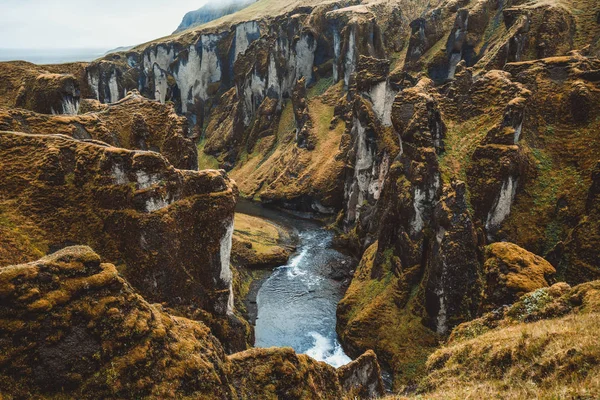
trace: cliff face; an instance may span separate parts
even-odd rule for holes
[[[455,78],[458,68],[473,67],[474,71],[501,69],[507,63],[565,54],[572,49],[591,44],[586,54],[597,54],[598,31],[593,6],[587,3],[575,5],[566,0],[551,6],[545,3],[447,2],[425,3],[376,1],[363,2],[341,1],[324,4],[310,1],[293,3],[283,8],[264,0],[217,23],[159,40],[124,53],[113,54],[88,66],[86,82],[101,102],[115,102],[131,89],[137,89],[147,97],[175,103],[177,111],[189,117],[191,125],[202,137],[200,159],[202,165],[218,166],[233,171],[245,195],[279,203],[289,207],[334,213],[344,208],[347,226],[354,226],[357,214],[371,214],[388,169],[400,148],[390,118],[393,99],[400,89],[412,86],[417,82],[409,75],[424,71],[437,83]],[[327,167],[327,172],[313,170],[323,161],[310,154],[314,150],[340,162]],[[311,117],[309,124],[293,112],[299,103],[288,100],[299,97],[305,102],[303,114]],[[508,198],[518,182],[499,182]],[[298,97],[297,84],[302,78],[309,90]],[[309,183],[288,191],[281,188],[283,178],[287,187],[303,182]],[[500,210],[490,223],[495,224],[507,210]],[[343,92],[335,92],[338,81],[343,87]],[[510,172],[513,176],[523,173],[523,169]],[[327,139],[319,137],[328,130]]]
[[[205,5],[197,10],[186,13],[177,29],[173,33],[177,33],[193,27],[198,26],[236,12],[246,7],[255,2],[255,0],[228,0],[217,4],[209,3]]]
[[[85,98],[84,109],[95,111],[68,121],[64,132],[77,138],[80,123],[91,137],[134,149],[155,146],[174,164],[188,169],[193,161],[186,138],[199,138],[198,166],[227,169],[246,197],[294,209],[335,215],[339,241],[363,258],[338,312],[338,334],[352,356],[372,348],[395,375],[397,385],[412,384],[426,371],[426,358],[455,327],[557,280],[575,284],[599,278],[599,127],[600,37],[597,3],[586,0],[530,1],[322,1],[313,0],[286,2],[263,0],[213,23],[105,57],[86,66],[83,74],[73,65],[62,71],[48,68],[8,79],[10,89],[19,86],[19,106],[50,114],[62,103],[74,78]],[[57,241],[92,244],[120,267],[133,285],[149,298],[185,306],[189,298],[213,313],[185,310],[211,324],[229,310],[227,278],[221,275],[235,190],[221,171],[196,173],[172,170],[160,156],[120,150],[54,137],[3,134],[6,141],[24,140],[26,144],[6,146],[5,156],[17,162],[0,166],[7,178],[5,210],[13,210],[20,195],[36,212],[10,212],[7,246],[25,249],[22,253],[3,252],[9,263],[35,259]],[[135,102],[125,94],[133,90],[154,101],[152,110],[169,110],[167,119],[176,122],[176,145],[148,144],[145,125],[154,124],[147,116],[132,117],[113,139],[87,120],[111,124],[109,116]],[[311,381],[315,387],[292,389],[274,384],[272,390],[296,396],[339,390],[328,369],[315,374],[290,372],[290,382]],[[286,370],[289,363],[303,369],[305,364],[283,351],[257,384],[236,379],[232,386],[249,388],[254,397],[264,395],[273,370]],[[59,120],[11,110],[4,119],[10,129],[41,131]],[[63,218],[78,228],[68,227],[51,217],[50,204],[66,204]],[[221,339],[236,331],[235,321],[210,326]],[[184,291],[175,293],[161,267],[171,267]],[[6,107],[18,104],[11,89],[0,93]],[[47,190],[48,185],[77,192],[72,198]],[[187,131],[173,115],[168,103],[189,122]],[[250,368],[245,355],[234,361],[240,371]],[[196,179],[204,200],[196,202]],[[182,160],[174,150],[186,145]],[[72,216],[78,213],[92,216],[92,221]],[[37,101],[39,91],[52,102]],[[205,285],[204,273],[216,280]],[[210,226],[210,237],[198,227]],[[136,107],[147,103],[134,96]],[[167,245],[159,237],[174,237]],[[31,156],[34,149],[45,157]]]
[[[0,130],[39,134],[64,134],[76,139],[101,141],[116,147],[137,150],[149,150],[159,152],[176,168],[194,170],[198,168],[197,149],[185,118],[177,115],[171,105],[165,105],[146,99],[134,91],[116,104],[102,105],[94,100],[84,100],[81,105],[80,115],[66,116],[59,116],[35,113],[19,109],[0,109]]]
[[[0,344],[3,350],[0,360],[0,394],[8,398],[64,396],[82,398],[110,397],[115,398],[178,398],[184,397],[210,399],[276,398],[297,399],[313,398],[326,399],[340,399],[343,395],[342,387],[356,390],[364,398],[383,394],[375,354],[369,353],[344,369],[344,374],[339,374],[327,364],[317,362],[304,355],[296,355],[291,349],[251,350],[227,357],[221,344],[203,323],[171,315],[159,304],[150,304],[133,289],[112,264],[104,263],[88,246],[69,247],[32,263],[0,268],[0,296],[3,306],[0,312]],[[368,371],[377,371],[377,377],[368,376]]]
[[[2,237],[3,249],[20,244],[25,250],[3,252],[2,265],[31,260],[32,255],[58,249],[70,244],[83,243],[91,246],[118,265],[121,272],[139,291],[153,301],[164,302],[172,307],[187,310],[190,306],[199,307],[220,318],[233,319],[232,279],[229,261],[233,228],[233,213],[237,191],[234,183],[221,171],[198,172],[174,169],[159,153],[131,151],[112,147],[100,142],[81,141],[60,135],[37,135],[3,132],[0,136],[0,154],[4,161],[0,167],[4,178],[2,188],[2,207],[5,218],[36,233],[26,242],[19,240],[19,230],[8,229],[9,235]]]
[[[73,65],[67,65],[63,71],[54,72],[40,66],[25,62],[18,61],[16,62],[0,63],[0,78],[3,82],[0,86],[0,107],[17,107],[47,114],[65,114],[72,115],[77,114],[81,97],[80,88],[81,76],[66,70],[83,71],[83,67],[79,68]]]
[[[363,287],[378,286],[383,291],[391,291],[388,307],[394,302],[404,320],[418,319],[433,333],[444,334],[461,322],[470,320],[491,304],[498,306],[517,300],[515,295],[543,286],[556,269],[556,279],[577,283],[595,279],[597,251],[591,250],[599,225],[594,209],[597,142],[597,106],[588,103],[596,94],[597,59],[574,55],[505,65],[505,71],[476,72],[459,63],[454,81],[439,89],[427,79],[421,79],[415,86],[401,90],[392,105],[392,122],[402,141],[402,151],[391,165],[378,200],[371,206],[362,206],[357,224],[348,226],[346,239],[359,248],[377,245],[362,257],[373,264],[369,279],[360,278]],[[367,288],[354,295],[352,287],[338,310],[340,335],[357,353],[366,348],[378,348],[382,359],[404,372],[423,354],[401,345],[409,340],[425,349],[430,345],[418,325],[398,333],[383,329],[387,344],[379,345],[382,334],[373,329],[354,331],[360,325],[387,327],[386,317],[375,311],[376,301],[364,303]],[[494,261],[487,261],[482,246],[500,240],[513,242],[532,252],[546,256],[553,266],[541,260],[538,267],[520,268],[512,277],[505,267],[494,271]],[[393,337],[397,337],[398,349],[390,351]],[[502,265],[510,265],[510,254],[506,253]],[[584,230],[587,238],[584,245],[582,241]]]

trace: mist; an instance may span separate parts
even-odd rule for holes
[[[102,1],[82,0],[1,0],[0,5],[0,49],[24,49],[48,50],[53,49],[96,49],[105,51],[116,47],[140,44],[171,34],[181,21],[186,12],[197,9],[208,2],[204,0],[182,0],[167,2],[163,0],[106,0]]]

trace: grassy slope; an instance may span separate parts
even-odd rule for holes
[[[255,265],[276,263],[289,257],[291,250],[289,246],[289,237],[282,229],[270,222],[261,218],[239,213],[236,213],[234,223],[235,230],[233,238],[234,242],[233,257],[245,259],[246,263]]]
[[[455,329],[448,344],[434,353],[428,360],[428,374],[419,385],[423,394],[409,398],[430,399],[527,399],[531,398],[550,399],[565,399],[569,398],[594,399],[600,392],[600,349],[597,332],[600,328],[600,281],[595,281],[569,289],[563,284],[547,289],[542,289],[525,296],[509,310],[504,318],[497,322],[497,327],[486,327],[486,317],[462,325]]]
[[[329,193],[343,168],[343,161],[336,158],[345,127],[343,123],[338,123],[331,130],[330,123],[333,117],[335,101],[339,98],[341,87],[336,85],[325,90],[320,82],[310,90],[308,106],[313,125],[312,135],[316,138],[316,148],[311,151],[298,148],[295,143],[295,125],[292,105],[288,101],[283,109],[276,135],[263,138],[258,141],[253,154],[244,154],[231,173],[232,178],[236,180],[242,193],[250,197],[260,198],[263,194],[270,197],[290,199],[306,193]],[[323,95],[317,96],[321,91]],[[311,98],[311,94],[316,96]]]
[[[372,279],[371,275],[377,247],[376,243],[366,250],[353,278],[352,282],[338,308],[338,315],[343,315],[344,321],[339,325],[346,327],[339,333],[345,343],[350,342],[361,350],[366,349],[373,349],[384,364],[394,372],[396,380],[393,385],[397,388],[409,382],[414,382],[424,373],[426,359],[434,350],[438,343],[438,337],[422,325],[421,320],[411,311],[415,305],[414,297],[415,293],[412,293],[406,307],[400,308],[394,303],[403,286],[392,270],[390,262],[384,264],[381,279]]]

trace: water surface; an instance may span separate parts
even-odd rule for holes
[[[344,352],[338,340],[336,332],[336,307],[343,294],[342,283],[329,277],[333,267],[344,265],[350,266],[352,258],[332,248],[333,234],[314,222],[300,219],[271,210],[261,210],[258,214],[255,209],[252,213],[267,218],[281,225],[292,227],[298,237],[297,250],[290,258],[287,264],[276,268],[271,275],[262,285],[257,296],[258,314],[255,327],[256,347],[292,347],[296,352],[307,354],[320,361],[324,361],[337,368],[352,361]]]

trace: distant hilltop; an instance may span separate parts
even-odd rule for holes
[[[211,1],[197,10],[186,13],[179,27],[172,33],[177,33],[186,30],[186,29],[206,23],[236,12],[254,3],[257,0],[226,0],[217,2],[213,0]]]
[[[135,47],[135,45],[131,45],[133,46],[123,46],[112,49],[106,52],[104,55],[107,55],[112,53],[129,51]]]

